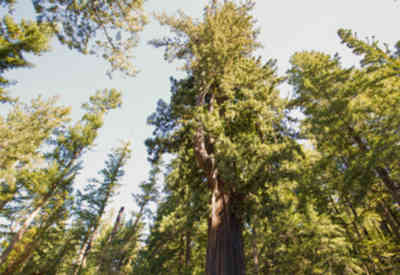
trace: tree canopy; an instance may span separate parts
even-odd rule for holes
[[[254,14],[255,1],[208,1],[199,20],[180,12],[174,16],[161,13],[154,18],[169,30],[164,36],[150,41],[150,45],[163,49],[166,62],[181,61],[183,75],[170,77],[170,99],[158,101],[156,109],[147,119],[154,132],[145,141],[151,166],[148,178],[139,185],[139,191],[132,195],[132,204],[113,210],[113,205],[131,156],[130,141],[122,142],[111,150],[98,176],[85,181],[78,176],[89,164],[82,160],[94,149],[107,115],[122,106],[122,92],[112,88],[100,89],[81,106],[81,119],[72,119],[71,108],[52,98],[38,96],[29,102],[10,93],[8,87],[15,83],[6,76],[9,71],[32,66],[28,57],[49,51],[53,36],[68,49],[105,58],[111,65],[111,71],[119,70],[129,75],[137,73],[131,59],[132,49],[138,42],[138,35],[147,21],[141,0],[33,0],[35,20],[18,19],[18,0],[0,0],[0,5],[9,11],[0,22],[0,100],[6,108],[0,114],[0,274],[8,275],[175,274],[189,275],[300,274],[397,274],[400,269],[400,114],[400,42],[390,45],[378,41],[374,38],[360,39],[352,29],[338,29],[338,40],[359,60],[351,66],[344,65],[341,55],[312,50],[293,53],[287,73],[279,73],[276,58],[260,55],[259,29]],[[291,91],[289,97],[282,96],[285,85]]]

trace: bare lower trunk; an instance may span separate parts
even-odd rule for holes
[[[206,264],[206,275],[244,275],[245,273],[244,257],[242,239],[242,225],[239,219],[236,217],[232,207],[233,203],[232,195],[223,191],[220,181],[214,185],[212,192],[212,212],[209,220],[208,241]]]

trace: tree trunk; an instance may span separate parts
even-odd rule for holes
[[[57,214],[60,207],[57,207],[51,216],[46,219],[41,223],[45,225],[40,229],[39,234],[36,234],[34,239],[29,243],[25,244],[23,251],[14,258],[12,263],[8,264],[6,270],[0,275],[10,275],[19,272],[32,257],[35,250],[40,244],[43,239],[43,235],[53,223],[52,222],[54,219],[54,215]]]
[[[42,203],[33,210],[31,214],[27,217],[25,221],[21,227],[12,239],[0,257],[0,263],[3,264],[5,263],[9,255],[13,250],[14,249],[16,244],[22,239],[25,233],[34,220],[41,210],[44,204],[46,203],[48,198],[46,198]]]
[[[242,225],[240,220],[235,215],[233,208],[233,198],[232,194],[224,191],[221,181],[217,181],[212,190],[212,212],[209,220],[208,241],[206,264],[206,275],[245,275],[245,270],[242,236]]]
[[[119,211],[118,215],[116,219],[111,233],[108,241],[107,242],[107,243],[114,240],[115,236],[117,233],[119,229],[123,213],[125,208],[123,207],[121,207]]]
[[[395,201],[399,204],[400,204],[400,189],[398,185],[398,183],[394,182],[390,176],[386,168],[380,167],[379,166],[375,168],[376,173],[377,173],[389,191]]]
[[[96,235],[97,227],[96,227],[88,237],[88,238],[84,243],[79,253],[78,260],[73,273],[75,275],[79,274],[81,271],[81,269],[86,267],[86,258],[91,248],[91,247]]]
[[[81,267],[84,257],[86,250],[88,246],[88,239],[85,239],[80,249],[78,254],[78,258],[75,265],[73,272],[74,275],[77,275],[80,271]]]

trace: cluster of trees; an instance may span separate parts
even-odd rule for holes
[[[141,185],[142,193],[135,196],[137,211],[127,220],[122,207],[114,220],[104,218],[107,206],[114,195],[130,153],[129,144],[123,144],[111,152],[99,179],[92,180],[83,191],[76,190],[75,176],[82,169],[80,159],[93,144],[107,112],[121,105],[121,94],[113,89],[97,92],[83,107],[86,111],[81,120],[73,124],[68,119],[69,108],[56,106],[54,101],[39,98],[27,105],[5,92],[9,81],[3,75],[8,70],[29,65],[23,54],[27,52],[38,54],[47,49],[50,37],[54,35],[64,44],[83,53],[102,52],[113,68],[129,72],[128,60],[122,54],[133,41],[126,33],[136,36],[146,22],[142,9],[142,1],[39,1],[33,1],[39,21],[15,23],[11,17],[4,17],[1,28],[1,101],[11,106],[10,111],[0,118],[0,156],[1,274],[205,274],[209,275],[284,274],[397,274],[400,269],[400,89],[400,42],[392,47],[373,41],[360,40],[351,30],[338,30],[339,39],[361,60],[357,66],[343,67],[339,56],[318,52],[299,52],[293,55],[290,68],[285,76],[278,76],[274,59],[264,60],[255,53],[260,46],[257,40],[258,32],[252,15],[253,1],[213,1],[205,8],[202,20],[195,20],[183,14],[176,17],[161,15],[157,17],[160,23],[169,27],[174,36],[152,41],[153,46],[166,48],[166,60],[183,59],[186,78],[171,80],[171,102],[159,101],[156,112],[148,118],[155,132],[146,142],[153,167],[148,181]],[[289,100],[280,97],[279,84],[288,82],[294,90]],[[1,0],[1,4],[11,9],[15,0]],[[157,201],[156,211],[152,212],[148,205]],[[157,182],[162,177],[163,189],[157,190]]]
[[[107,113],[121,106],[121,93],[114,89],[106,89],[97,92],[82,106],[84,113],[79,121],[73,122],[70,118],[70,108],[60,106],[55,98],[49,99],[38,97],[28,103],[9,94],[7,89],[13,82],[5,77],[6,71],[32,66],[27,59],[28,54],[39,55],[48,50],[51,39],[55,36],[62,43],[85,54],[99,54],[111,64],[110,71],[119,70],[127,74],[134,74],[135,70],[130,61],[130,49],[137,44],[137,35],[146,22],[142,6],[144,1],[50,1],[44,0],[32,1],[37,17],[36,21],[22,20],[18,22],[14,17],[16,0],[1,0],[0,4],[10,12],[0,22],[0,100],[8,109],[0,118],[0,215],[1,223],[0,274],[82,274],[86,273],[127,274],[140,246],[139,238],[144,228],[144,217],[149,211],[148,204],[156,199],[155,181],[152,177],[141,185],[141,193],[133,196],[138,210],[127,215],[120,210],[115,222],[104,217],[107,207],[114,196],[124,171],[124,166],[130,156],[130,143],[123,143],[110,152],[104,168],[99,173],[99,178],[92,179],[82,189],[82,183],[77,183],[77,176],[82,169],[82,157],[92,148]]]

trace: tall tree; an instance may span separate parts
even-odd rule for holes
[[[291,58],[292,66],[289,72],[289,79],[294,87],[294,98],[291,103],[293,107],[299,108],[305,113],[305,118],[302,122],[302,132],[312,143],[319,155],[313,169],[313,176],[307,188],[317,201],[321,212],[327,213],[347,231],[347,237],[364,263],[366,274],[389,272],[397,269],[398,229],[400,194],[399,160],[400,154],[400,118],[398,110],[400,106],[400,46],[399,42],[392,50],[388,45],[382,46],[378,41],[372,40],[366,42],[357,38],[350,30],[338,30],[340,38],[356,55],[360,56],[360,65],[344,69],[338,55],[332,56],[319,52],[298,52]]]
[[[183,14],[178,17],[171,17],[164,15],[157,17],[161,23],[170,27],[177,37],[152,41],[153,45],[166,48],[166,56],[167,60],[180,59],[185,61],[184,69],[189,76],[185,79],[173,82],[171,104],[160,102],[157,113],[150,118],[150,123],[156,126],[155,137],[148,140],[149,149],[154,159],[166,152],[176,154],[178,161],[195,163],[191,169],[200,170],[200,179],[195,181],[208,187],[210,195],[210,215],[208,227],[208,237],[206,271],[207,275],[232,274],[245,274],[245,268],[242,235],[245,219],[252,214],[251,208],[252,202],[250,195],[270,184],[276,184],[282,179],[291,175],[289,162],[294,158],[296,146],[289,136],[284,114],[285,101],[280,98],[276,86],[283,80],[275,74],[274,61],[262,62],[260,58],[254,57],[254,52],[260,45],[256,40],[258,32],[255,28],[255,21],[250,12],[254,5],[253,1],[246,1],[240,5],[228,0],[223,4],[214,1],[205,9],[203,21],[196,21]],[[194,173],[189,171],[180,173]]]
[[[87,186],[84,194],[79,191],[78,214],[78,219],[79,223],[84,225],[81,245],[76,262],[76,266],[73,274],[80,274],[81,269],[84,268],[86,258],[92,246],[102,218],[105,212],[107,206],[115,194],[119,181],[124,173],[123,168],[130,156],[129,142],[112,151],[106,163],[106,167],[100,172],[103,177],[103,181],[100,183],[97,179],[93,179],[93,183]]]
[[[45,100],[39,97],[35,99],[29,104],[24,104],[19,102],[13,105],[9,113],[0,117],[0,184],[0,210],[2,215],[8,215],[7,207],[10,202],[17,199],[21,195],[21,191],[25,188],[29,188],[33,189],[41,186],[26,186],[22,178],[25,171],[29,171],[40,163],[44,161],[44,155],[39,149],[52,135],[55,129],[56,129],[68,121],[69,108],[55,106],[55,99]]]
[[[395,202],[400,203],[400,185],[398,175],[399,138],[400,120],[397,110],[400,106],[399,86],[400,48],[396,47],[395,51],[381,49],[375,40],[370,44],[358,39],[348,30],[340,30],[339,34],[343,42],[353,49],[354,53],[362,57],[361,68],[341,68],[339,56],[332,57],[324,53],[312,52],[297,53],[293,56],[292,61],[293,66],[290,72],[290,79],[295,88],[296,98],[293,102],[293,106],[298,106],[303,109],[306,116],[303,124],[309,126],[309,131],[315,141],[317,149],[327,154],[332,161],[341,162],[341,167],[348,175],[347,180],[352,183],[349,187],[356,188],[361,194],[372,185],[383,184]]]
[[[0,257],[2,265],[5,265],[10,254],[15,248],[24,238],[41,213],[52,200],[55,196],[63,196],[72,192],[72,185],[77,174],[81,168],[79,161],[80,157],[91,147],[97,135],[99,128],[103,125],[104,115],[110,110],[119,107],[121,103],[121,94],[114,90],[104,90],[91,97],[89,102],[83,106],[87,111],[79,122],[71,126],[64,125],[54,130],[52,135],[42,141],[47,143],[50,151],[43,152],[44,158],[44,162],[42,166],[26,169],[25,172],[20,174],[18,179],[20,188],[21,200],[14,200],[14,204],[16,203],[21,205],[19,213],[26,213],[18,221],[18,229],[10,237],[7,244]],[[23,162],[18,165],[23,166]]]

